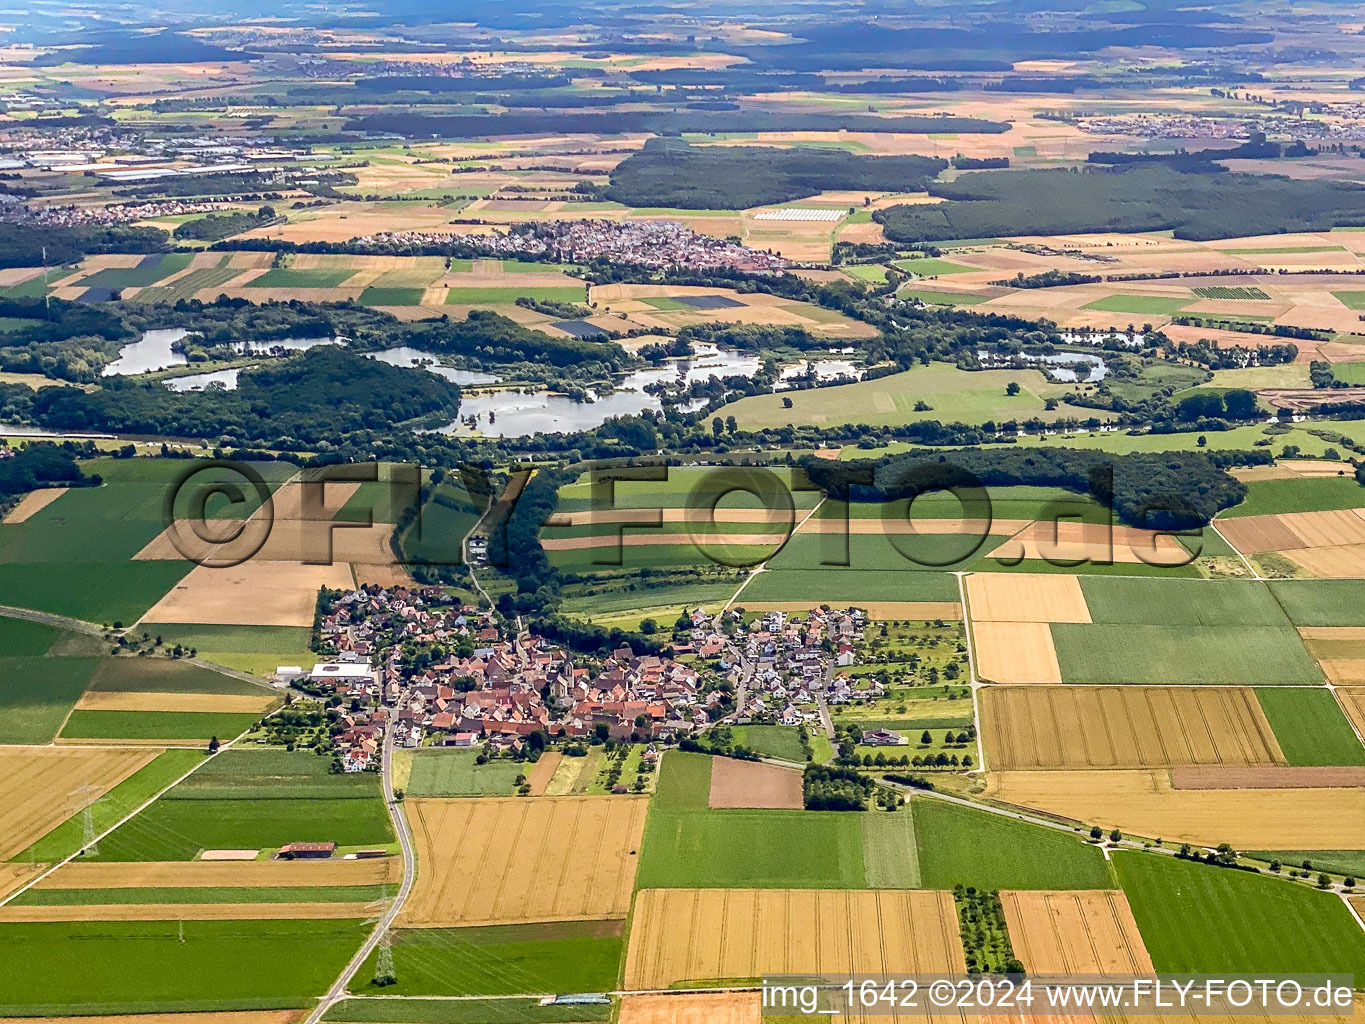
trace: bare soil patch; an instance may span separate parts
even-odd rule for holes
[[[318,590],[322,587],[349,590],[354,580],[349,566],[341,562],[328,566],[311,566],[293,562],[252,561],[234,567],[218,569],[198,565],[144,616],[144,623],[192,623],[238,625],[312,626]]]
[[[1287,789],[1365,788],[1365,767],[1301,767],[1283,766],[1237,767],[1186,766],[1173,768],[1170,775],[1175,790]]]
[[[7,525],[23,523],[55,501],[67,492],[67,488],[42,488],[25,494],[19,501],[4,517],[2,522]]]
[[[71,862],[38,883],[37,888],[76,889],[126,888],[253,887],[357,885],[370,885],[396,882],[401,878],[402,862],[397,856],[368,859],[338,859],[328,860],[220,862],[206,861],[176,862]]]
[[[188,712],[255,713],[264,712],[281,698],[264,693],[260,696],[246,695],[106,691],[88,690],[74,706],[80,710],[108,710],[150,712]]]
[[[740,761],[733,758],[718,757],[712,759],[712,766],[709,807],[717,808],[802,809],[803,805],[802,777],[799,771],[759,762]]]

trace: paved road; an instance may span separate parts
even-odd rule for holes
[[[345,996],[348,983],[378,945],[381,938],[397,917],[414,884],[416,875],[416,861],[411,832],[394,793],[392,782],[393,728],[386,729],[381,765],[384,799],[401,847],[404,863],[403,879],[399,890],[376,927],[322,999],[318,1006],[306,1019],[305,1024],[316,1024],[333,1004]]]

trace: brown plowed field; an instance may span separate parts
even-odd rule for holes
[[[1287,763],[1253,690],[1239,687],[987,687],[980,692],[982,732],[987,764],[995,770],[1095,768],[1152,768],[1182,765],[1282,765]]]
[[[1360,734],[1365,734],[1365,687],[1338,687],[1335,692],[1338,700]]]
[[[955,907],[950,893],[933,891],[679,889],[642,891],[637,899],[625,969],[625,984],[628,989],[662,989],[684,982],[708,983],[723,979],[752,979],[768,974],[894,974],[966,972]]]
[[[25,494],[15,506],[0,521],[7,525],[23,523],[65,494],[67,488],[59,487],[57,488],[41,488]]]
[[[711,785],[709,795],[709,807],[718,808],[800,809],[804,806],[803,799],[802,776],[799,771],[759,762],[740,761],[732,758],[712,758]]]
[[[966,588],[972,620],[983,622],[1088,623],[1092,621],[1078,578],[1074,576],[1034,574],[976,573],[966,577]]]
[[[63,749],[36,747],[0,747],[0,860],[12,857],[68,818],[79,812],[86,802],[97,798],[152,760],[158,751],[128,748],[110,749]],[[89,795],[78,799],[72,792],[87,785],[95,787]]]
[[[648,804],[648,797],[602,797],[409,800],[406,805],[418,849],[418,879],[399,921],[405,928],[624,918],[628,912]]]
[[[1365,544],[1365,519],[1355,510],[1330,510],[1282,514],[1275,517],[1302,541],[1301,547],[1316,547]]]
[[[50,906],[9,904],[0,907],[0,923],[29,923],[107,921],[241,920],[291,919],[328,920],[360,919],[367,915],[368,902],[353,903],[125,904]]]
[[[1019,807],[1040,809],[1085,824],[1113,827],[1141,836],[1209,845],[1228,842],[1241,849],[1329,850],[1365,848],[1365,790],[1347,789],[1231,790],[1174,790],[1167,771],[1124,771],[1094,770],[989,773],[987,796]]]
[[[1274,766],[1270,767],[1178,767],[1171,770],[1172,785],[1177,790],[1289,789],[1365,788],[1365,767],[1298,767]]]
[[[542,754],[528,774],[527,779],[532,796],[543,796],[550,781],[563,758],[563,754],[557,751],[553,751]]]
[[[1218,520],[1217,529],[1229,543],[1244,554],[1253,554],[1274,551],[1284,551],[1305,546],[1304,542],[1276,515],[1260,515]]]
[[[116,862],[71,862],[39,882],[37,888],[70,889],[321,886],[372,885],[398,882],[402,872],[402,860],[396,857],[357,860],[213,862],[209,861],[128,863]]]
[[[1069,892],[1013,891],[1000,893],[1011,942],[1017,956],[1031,974],[1153,974],[1154,969],[1123,891],[1073,891]]]
[[[1047,622],[993,621],[974,621],[972,625],[977,672],[982,680],[1004,684],[1059,684],[1063,681],[1050,626]]]
[[[621,998],[619,1024],[761,1024],[761,999],[757,992],[728,992],[713,994],[688,993],[673,995],[654,994],[648,995],[629,995]]]

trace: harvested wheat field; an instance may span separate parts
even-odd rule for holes
[[[27,493],[19,501],[0,521],[7,525],[23,523],[65,494],[68,488],[60,487],[58,488],[41,488]]]
[[[1043,811],[1085,824],[1117,827],[1130,834],[1212,846],[1226,841],[1241,849],[1365,849],[1365,789],[1175,790],[1166,771],[1086,771],[1001,772],[988,774],[987,795],[998,801]]]
[[[1355,727],[1358,734],[1365,735],[1365,687],[1338,687],[1335,691],[1336,697]]]
[[[349,564],[313,566],[290,562],[252,561],[229,568],[197,566],[144,616],[143,623],[180,623],[279,626],[312,626],[319,588],[348,589],[354,584]]]
[[[23,885],[35,875],[46,868],[45,864],[31,864],[27,862],[18,862],[6,863],[0,862],[0,899],[4,898]]]
[[[731,979],[753,979],[769,974],[892,974],[966,972],[952,895],[938,891],[678,889],[642,891],[637,898],[625,969],[625,986],[630,989],[653,989]]]
[[[1050,627],[1047,622],[977,621],[972,623],[977,675],[984,681],[1006,684],[1061,684],[1063,680]]]
[[[1077,576],[1064,575],[985,573],[975,573],[966,577],[966,589],[971,617],[978,622],[1091,623],[1091,616]]]
[[[79,922],[94,921],[255,920],[344,920],[364,917],[368,903],[323,902],[319,903],[268,903],[232,903],[182,904],[160,903],[52,906],[8,904],[0,907],[0,923]]]
[[[1329,546],[1285,551],[1284,556],[1319,578],[1365,578],[1365,543]]]
[[[982,736],[988,765],[995,770],[1098,768],[1153,768],[1183,765],[1282,765],[1287,763],[1253,689],[1240,687],[986,687],[980,693]]]
[[[1322,767],[1264,766],[1256,767],[1228,767],[1186,766],[1173,768],[1171,772],[1172,785],[1177,790],[1290,789],[1365,788],[1365,766]]]
[[[267,887],[373,885],[395,883],[402,877],[402,860],[396,856],[370,859],[311,861],[283,861],[93,862],[72,861],[37,883],[36,888],[67,889]]]
[[[85,691],[75,706],[77,710],[108,710],[150,712],[205,712],[253,714],[263,712],[279,701],[280,697],[263,691],[261,697],[245,694],[215,694],[103,691]]]
[[[726,992],[713,994],[690,993],[633,995],[622,996],[618,1024],[761,1024],[761,1000],[758,992]]]
[[[103,794],[156,757],[157,750],[117,749],[62,749],[38,747],[0,747],[0,860],[13,856],[81,809],[85,804]],[[94,789],[79,801],[72,792],[86,785]]]
[[[804,805],[801,773],[797,770],[759,762],[742,761],[731,758],[712,758],[709,807],[718,808],[801,809]]]
[[[411,799],[406,805],[418,849],[419,870],[415,886],[399,921],[405,927],[480,925],[621,918],[627,916],[649,798],[613,796],[535,799]]]
[[[1170,535],[1128,527],[1062,521],[1039,521],[1026,526],[989,555],[992,559],[1011,564],[1021,559],[1040,559],[1054,562],[1137,563],[1169,567],[1187,565],[1194,557]]]
[[[548,786],[563,758],[563,753],[556,751],[550,751],[542,754],[527,775],[527,781],[530,787],[530,795],[535,796],[544,796]]]
[[[1126,896],[1120,891],[1103,890],[1066,892],[1014,891],[1000,892],[1010,939],[1017,956],[1031,974],[1151,974],[1155,969],[1143,943]]]

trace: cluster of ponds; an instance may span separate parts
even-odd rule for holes
[[[755,375],[763,366],[759,356],[699,343],[691,356],[627,373],[611,394],[586,402],[546,391],[526,392],[513,389],[467,394],[462,398],[459,417],[439,429],[444,433],[478,432],[490,436],[525,436],[539,432],[569,432],[590,429],[612,417],[662,409],[659,398],[645,390],[650,385],[668,383],[685,385],[713,378]],[[189,333],[182,329],[147,330],[140,339],[122,347],[118,358],[104,369],[103,376],[136,375],[190,366],[188,359],[171,347]],[[489,374],[443,366],[437,354],[410,347],[396,347],[366,355],[394,366],[420,367],[467,388],[495,384],[499,379]],[[785,366],[776,388],[781,391],[812,370],[821,382],[842,377],[862,378],[862,371],[849,359],[820,358]],[[235,391],[244,366],[168,377],[161,382],[176,392],[202,391],[214,385]],[[341,338],[291,339],[239,343],[233,346],[240,355],[266,354],[273,349],[300,351],[322,344],[345,344]],[[706,404],[704,398],[683,406],[689,412]]]
[[[1103,359],[1095,354],[1066,352],[1043,355],[1033,355],[1023,354],[1010,356],[1005,362],[1016,361],[1042,369],[1053,381],[1067,383],[1094,383],[1104,380],[1109,371]],[[977,355],[986,368],[995,368],[1002,358],[999,354],[979,349]],[[1085,376],[1081,378],[1074,366],[1082,362],[1090,367]]]

